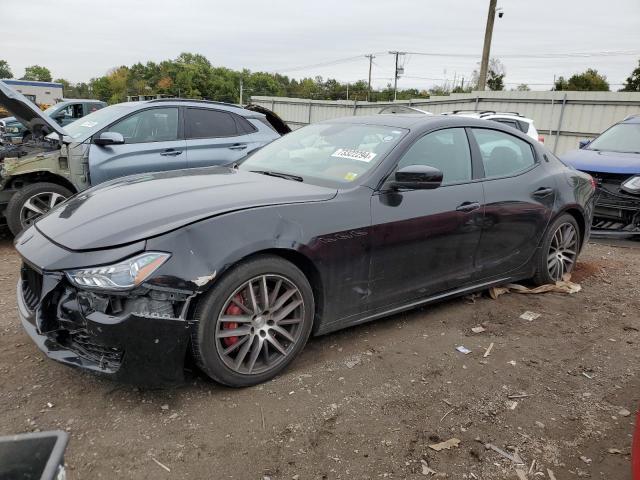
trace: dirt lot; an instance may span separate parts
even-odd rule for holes
[[[312,340],[302,355],[284,375],[262,386],[241,390],[225,389],[194,373],[182,388],[160,391],[144,391],[91,376],[45,359],[22,331],[15,313],[14,291],[19,261],[8,240],[0,240],[0,277],[4,290],[0,297],[0,433],[55,429],[69,430],[71,438],[67,453],[69,479],[109,478],[276,479],[424,478],[422,459],[441,477],[457,479],[517,479],[513,463],[483,445],[488,442],[510,452],[516,449],[530,478],[549,478],[548,467],[559,480],[582,477],[616,480],[630,478],[630,447],[634,413],[640,399],[640,281],[640,249],[589,244],[576,277],[584,291],[571,296],[558,294],[530,295],[507,294],[498,298],[459,299]],[[437,452],[427,446],[453,437],[460,440],[459,446]],[[538,319],[526,322],[518,317],[526,310],[542,313]],[[467,356],[454,350],[460,344],[472,350]],[[470,329],[481,324],[487,331],[475,335]],[[495,344],[488,358],[482,355],[491,342]],[[509,395],[529,395],[510,400]]]

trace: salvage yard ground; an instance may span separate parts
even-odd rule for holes
[[[637,246],[589,244],[573,280],[584,286],[581,292],[570,296],[554,293],[539,295],[506,294],[495,300],[486,297],[458,299],[311,340],[300,358],[283,375],[264,385],[237,391],[221,387],[194,372],[186,385],[173,390],[147,391],[115,383],[45,360],[20,327],[15,311],[15,286],[20,262],[8,239],[0,240],[0,408],[0,434],[65,428],[72,435],[66,454],[69,479],[111,478],[284,479],[438,478],[471,479],[518,479],[513,463],[483,444],[490,443],[512,456],[515,450],[524,463],[525,478],[549,478],[549,468],[558,480],[582,477],[617,480],[630,477],[630,444],[635,410],[640,399],[640,250]],[[428,446],[455,438],[448,449],[437,451]],[[530,322],[518,318],[525,310],[542,314]],[[472,350],[466,355],[455,349],[460,345]],[[482,356],[492,342],[490,356]],[[478,325],[486,331],[472,333]]]

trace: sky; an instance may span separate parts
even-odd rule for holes
[[[399,58],[406,68],[398,87],[425,89],[448,82],[468,80],[480,61],[489,1],[485,0],[245,0],[241,1],[195,0],[111,0],[104,2],[83,0],[0,0],[0,58],[8,61],[15,77],[23,76],[25,66],[36,64],[48,67],[54,76],[76,82],[103,75],[114,66],[175,58],[182,52],[202,53],[215,65],[258,71],[278,72],[292,77],[317,76],[351,82],[367,78],[369,61],[364,55],[374,53],[373,86],[380,89],[392,81],[394,66],[390,50],[414,52]],[[505,66],[507,89],[526,82],[533,90],[550,90],[555,76],[569,76],[593,67],[606,76],[614,90],[618,89],[640,60],[640,0],[498,0],[505,16],[495,19],[491,56],[499,58]],[[584,52],[588,56],[566,56]]]

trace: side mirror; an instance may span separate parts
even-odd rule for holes
[[[579,141],[579,149],[582,149],[589,145],[591,142],[591,140],[585,139]]]
[[[443,178],[443,173],[439,170],[433,167],[422,165],[409,165],[402,168],[395,173],[394,181],[390,182],[393,189],[407,188],[405,189],[433,189],[437,188],[441,185]]]
[[[119,133],[115,132],[103,132],[96,138],[94,138],[93,143],[100,146],[120,145],[125,143],[123,135]]]

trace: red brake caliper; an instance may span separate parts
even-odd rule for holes
[[[243,312],[241,308],[234,303],[232,303],[226,308],[225,314],[231,316],[241,315]],[[238,342],[239,338],[240,337],[234,336],[230,337],[223,338],[223,342],[226,347],[231,346]],[[223,324],[223,329],[234,329],[238,328],[239,323],[232,322]],[[243,304],[243,299],[241,295],[237,294],[234,298],[235,302]]]

